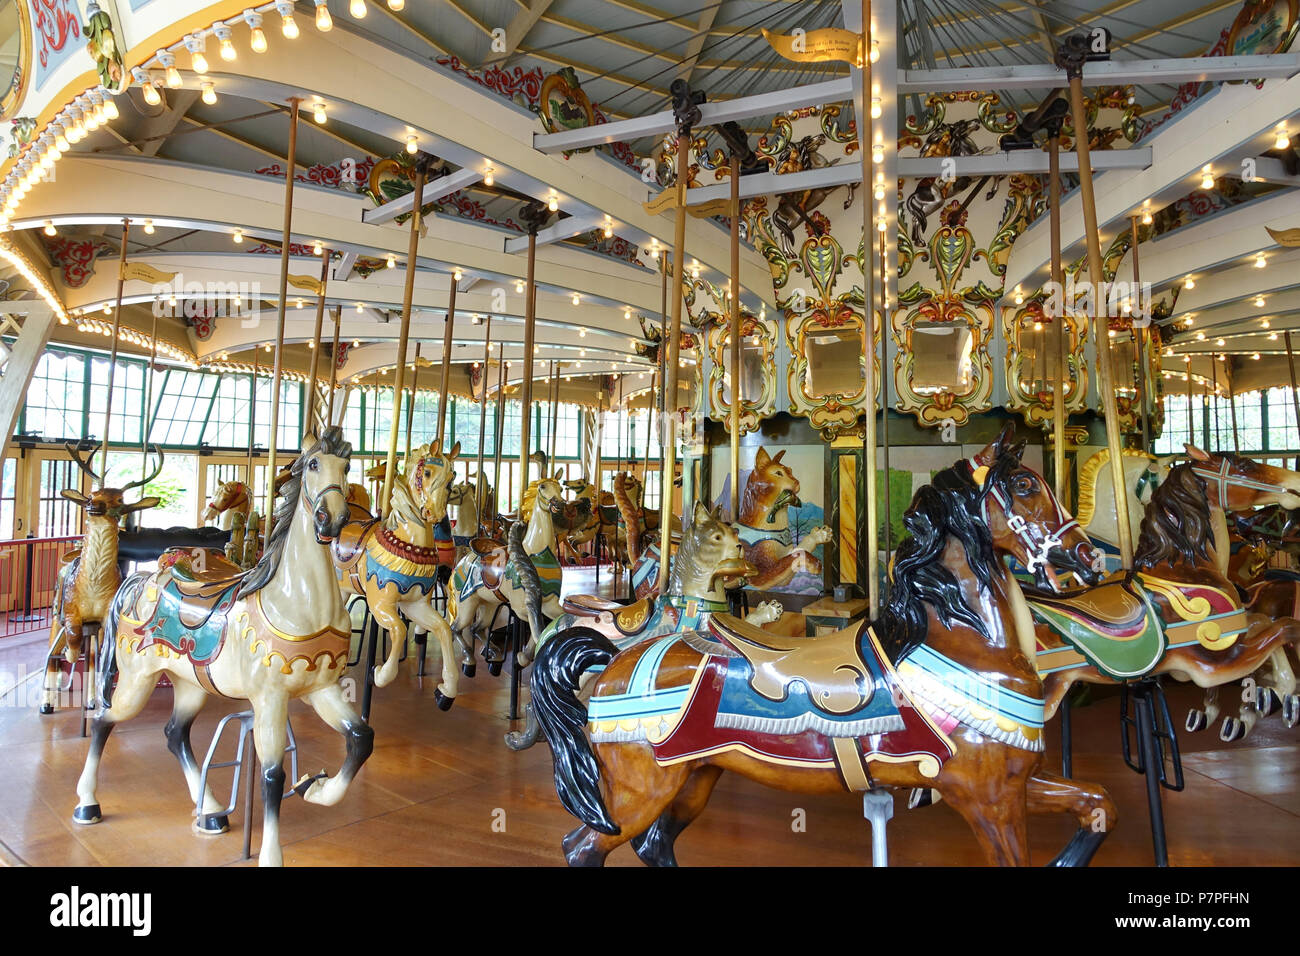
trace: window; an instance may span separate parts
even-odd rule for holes
[[[251,375],[222,375],[208,421],[201,439],[213,447],[224,448],[247,448],[249,436]]]
[[[1154,442],[1153,451],[1159,455],[1180,453],[1188,442],[1210,451],[1239,451],[1245,455],[1267,451],[1292,453],[1300,448],[1300,432],[1297,428],[1294,399],[1289,388],[1275,388],[1237,394],[1231,404],[1226,395],[1217,396],[1191,395],[1189,423],[1189,397],[1185,394],[1168,394],[1164,397],[1165,423],[1161,436]]]
[[[278,434],[278,449],[297,452],[301,445],[301,417],[303,386],[299,383],[282,380],[279,405]],[[259,377],[257,385],[256,410],[256,444],[262,448],[269,448],[271,409],[272,379]]]
[[[113,443],[140,443],[141,435],[144,395],[145,364],[119,357],[116,369],[113,373],[113,392],[109,440]],[[107,358],[94,357],[90,362],[91,370],[88,434],[101,435],[103,428],[103,413],[107,406],[109,372],[111,363]]]
[[[180,445],[197,446],[202,435],[213,401],[218,383],[218,376],[178,369],[169,369],[155,398],[154,419],[150,434],[150,441],[165,445]]]
[[[85,391],[85,357],[81,354],[47,350],[40,360],[28,390],[23,429],[27,432],[48,440],[78,440],[84,435]]]
[[[73,461],[66,459],[46,459],[40,461],[40,480],[37,537],[60,537],[80,534],[82,509],[76,504],[60,495],[63,489],[82,490],[84,474]]]
[[[581,457],[581,410],[579,406],[561,403],[556,414],[556,441],[554,449],[554,458],[576,459]],[[537,430],[538,440],[533,444],[550,453],[551,449],[550,429],[552,412],[549,405],[543,404],[536,406],[540,413],[540,426]]]
[[[0,539],[14,539],[17,535],[14,525],[16,502],[16,484],[17,458],[7,457],[0,461]]]

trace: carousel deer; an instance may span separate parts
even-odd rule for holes
[[[105,619],[112,599],[121,582],[118,548],[120,521],[124,515],[157,506],[158,497],[149,496],[132,503],[125,503],[126,493],[144,487],[161,473],[165,457],[160,447],[151,444],[158,456],[156,468],[146,478],[131,482],[121,489],[104,487],[104,478],[94,472],[88,460],[81,457],[73,445],[65,446],[82,472],[101,487],[87,495],[75,489],[62,489],[61,496],[82,506],[85,516],[85,532],[81,547],[65,555],[58,573],[51,617],[50,645],[40,714],[53,714],[60,665],[59,654],[70,664],[75,664],[82,651],[82,642],[87,630],[97,629]],[[93,693],[93,661],[87,661],[87,694]]]

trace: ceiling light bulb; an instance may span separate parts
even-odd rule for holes
[[[282,17],[282,34],[289,39],[295,39],[299,36],[300,31],[293,14],[294,6],[294,0],[276,0],[276,10]]]
[[[212,83],[204,83],[202,86],[202,101],[208,105],[215,105],[217,101],[217,97]]]
[[[872,147],[872,162],[878,164],[883,162],[884,156],[883,145],[877,144]]]
[[[323,253],[323,243],[319,240],[315,240],[313,244],[313,254],[320,257]]]
[[[57,235],[57,230],[52,220],[45,220],[44,231],[43,229],[45,235],[52,237]]]
[[[883,184],[877,184],[874,188],[874,198],[879,201],[884,200],[885,196],[885,189]]]
[[[574,292],[572,296],[572,302],[574,306],[580,305],[580,293]]]
[[[315,122],[319,125],[324,125],[327,120],[326,108],[324,104],[318,101],[313,106],[313,117]]]
[[[161,95],[154,84],[147,80],[141,84],[143,97],[146,103],[151,106],[157,106],[161,104]]]
[[[363,303],[359,302],[356,305],[356,310],[358,314],[363,314],[364,310]]]
[[[1254,300],[1254,306],[1262,308],[1265,304],[1265,298],[1261,295],[1257,295]]]
[[[268,353],[272,352],[271,346],[268,342],[264,347],[264,351]]]
[[[418,151],[418,138],[413,135],[409,135],[406,140],[406,150],[408,154],[415,155]]]
[[[1226,344],[1225,339],[1221,337],[1217,339],[1215,344],[1221,347]]]
[[[878,61],[879,57],[879,46],[878,41],[873,40],[872,42],[869,56],[870,62],[874,63]]]
[[[1201,181],[1200,185],[1203,190],[1209,190],[1214,188],[1215,184],[1214,176],[1209,166],[1203,168]]]
[[[1252,359],[1256,361],[1260,360],[1260,355],[1259,351],[1252,354]]]
[[[1185,278],[1184,285],[1185,290],[1191,290],[1195,288],[1195,283],[1192,277],[1189,275]]]
[[[1257,253],[1254,264],[1256,268],[1261,269],[1265,268],[1267,264],[1266,257],[1262,251]]]
[[[386,261],[386,267],[389,269],[396,269],[396,259],[394,254],[388,254]]]
[[[493,167],[489,165],[486,170],[484,175],[483,182],[485,186],[490,187],[494,185],[494,172]]]
[[[105,302],[102,308],[103,314],[108,315],[112,313],[112,308],[109,303]]]
[[[1267,338],[1271,341],[1278,341],[1278,335],[1276,332],[1272,332]]]
[[[326,5],[327,0],[314,0],[316,7],[316,12],[315,19],[317,28],[322,32],[327,32],[331,30],[333,25],[332,18]]]
[[[548,198],[547,207],[550,212],[554,212],[558,211],[558,197],[552,192]]]
[[[405,5],[405,0],[387,0],[388,6],[392,11],[399,12],[403,10]]]
[[[209,66],[205,54],[206,41],[202,35],[192,35],[184,40],[185,45],[192,58],[192,68],[196,73],[203,74],[208,72]]]
[[[361,346],[359,340],[354,340],[352,344],[352,348],[357,348]]]
[[[237,52],[233,44],[231,31],[228,26],[221,25],[214,28],[214,33],[220,44],[219,54],[222,59],[227,62],[234,62],[237,58]]]
[[[242,230],[238,228],[234,230],[233,236],[233,240],[235,244],[241,244],[243,241],[243,234]]]
[[[1261,327],[1266,329],[1270,328],[1270,323],[1268,319],[1261,320]]]
[[[1153,219],[1149,211],[1144,211],[1144,212],[1141,218],[1141,224],[1146,226],[1152,225]]]
[[[1288,133],[1285,126],[1280,126],[1274,144],[1274,148],[1278,150],[1287,150],[1290,146],[1290,141]]]
[[[155,227],[152,219],[145,219],[143,228],[146,235],[151,235],[155,234]]]
[[[880,118],[882,114],[882,107],[880,97],[873,97],[871,101],[870,116],[874,119]]]
[[[457,267],[453,272],[453,278],[458,284],[463,277],[462,271]]]
[[[517,280],[515,284],[515,290],[517,294],[523,294],[525,286],[523,281]]]
[[[296,298],[296,308],[300,310],[304,308],[304,300],[301,298]]]
[[[350,0],[349,9],[350,14],[356,19],[364,19],[367,14],[367,10],[365,0]]]
[[[250,46],[254,53],[265,53],[268,46],[266,36],[262,26],[263,21],[261,15],[254,12],[245,15],[245,19],[250,28]]]
[[[1204,341],[1206,337],[1204,331],[1198,331],[1195,337],[1197,341]]]
[[[108,95],[103,104],[104,122],[110,122],[119,118],[120,114],[114,97]]]
[[[584,327],[579,329],[579,338],[585,338],[586,334],[586,329]]]

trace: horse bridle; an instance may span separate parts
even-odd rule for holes
[[[1243,476],[1230,475],[1232,462],[1227,458],[1222,458],[1219,471],[1213,471],[1193,463],[1191,467],[1192,472],[1208,482],[1212,481],[1217,484],[1220,509],[1225,513],[1229,511],[1227,499],[1228,487],[1233,486],[1255,490],[1292,493],[1285,485],[1257,481]]]
[[[1040,567],[1050,566],[1049,554],[1052,549],[1061,546],[1064,536],[1072,529],[1079,527],[1076,519],[1067,514],[1053,495],[1052,501],[1056,511],[1056,518],[1059,525],[1055,532],[1046,531],[1040,524],[1031,524],[1022,516],[1012,511],[1012,502],[1001,487],[995,484],[987,491],[1001,507],[1008,527],[1024,546],[1027,552],[1026,571],[1032,574]],[[972,470],[974,481],[983,488],[990,469],[970,458],[968,463]],[[981,502],[981,515],[987,525],[989,520],[986,496]],[[1043,479],[1030,469],[1026,468],[1042,483]]]
[[[324,487],[316,496],[314,500],[308,498],[307,493],[306,483],[300,480],[300,497],[303,502],[307,504],[311,513],[314,514],[323,497],[332,490],[337,491],[341,494],[346,502],[347,496],[346,491],[338,484],[331,484]]]

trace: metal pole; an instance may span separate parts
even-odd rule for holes
[[[890,444],[888,423],[889,371],[888,346],[890,335],[890,324],[887,295],[886,258],[886,246],[885,233],[879,232],[879,242],[881,297],[881,366],[882,370],[881,383],[882,400],[881,421],[882,465],[884,484],[883,516],[885,561],[888,568],[890,559],[892,539],[890,493]],[[883,590],[884,600],[888,600],[888,582],[887,575]]]
[[[1292,390],[1292,396],[1297,428],[1300,429],[1300,391],[1297,387],[1297,376],[1291,340],[1291,330],[1285,331],[1285,339]]]
[[[1113,380],[1112,360],[1106,313],[1100,292],[1103,282],[1102,262],[1087,131],[1087,122],[1083,96],[1081,63],[1069,69],[1070,95],[1079,168],[1081,200],[1084,214],[1088,261],[1092,290],[1090,297],[1093,306],[1094,334],[1099,383],[1116,505],[1118,541],[1122,564],[1125,569],[1131,568],[1133,559],[1132,532],[1129,521],[1129,507],[1121,454],[1122,446]]]
[[[106,486],[108,470],[107,461],[113,400],[114,375],[118,352],[123,292],[125,279],[124,272],[126,264],[129,235],[129,218],[123,218],[122,238],[120,254],[110,362],[104,424],[104,432],[101,456],[101,488]]]
[[[664,443],[662,449],[662,468],[660,480],[660,563],[658,571],[658,586],[660,593],[667,594],[671,549],[671,524],[673,489],[676,467],[676,415],[683,292],[686,214],[685,192],[689,173],[689,153],[691,137],[689,128],[679,124],[677,140],[677,169],[675,185],[678,197],[674,230],[672,316],[669,333],[661,348],[666,347],[664,397]]]
[[[1240,454],[1237,417],[1235,407],[1235,391],[1232,379],[1232,369],[1225,359],[1225,383],[1227,390],[1230,409],[1233,438],[1234,453]]]
[[[529,459],[531,451],[531,414],[536,307],[535,267],[537,226],[534,222],[529,229],[528,253],[526,279],[526,307],[521,385],[521,397],[520,466],[521,472],[519,510],[522,514],[523,498],[529,482]]]
[[[325,418],[326,427],[332,423],[335,391],[337,384],[339,334],[340,336],[342,306],[335,307],[333,341],[331,351],[331,368],[327,410]]]
[[[861,101],[854,104],[859,128],[863,191],[863,272],[864,446],[864,478],[866,482],[866,571],[870,618],[875,620],[879,612],[878,549],[879,527],[879,511],[875,485],[877,432],[876,415],[875,335],[874,289],[875,273],[873,261],[875,245],[872,241],[872,141],[869,103],[872,89],[872,70],[870,54],[871,1],[861,0],[862,26],[861,60],[862,80]]]
[[[551,376],[550,415],[550,421],[548,449],[548,465],[554,469],[556,441],[556,431],[558,423],[558,405],[560,390],[560,363],[553,360],[550,363]]]
[[[316,419],[315,415],[318,398],[317,388],[319,359],[323,346],[320,340],[326,303],[326,287],[328,279],[328,272],[332,251],[326,248],[322,254],[322,262],[320,282],[310,367],[310,383],[306,419],[308,429],[314,433],[316,429]]]
[[[486,425],[488,377],[490,370],[491,338],[491,314],[488,312],[486,319],[484,356],[481,368],[482,394],[480,398],[480,422],[476,468],[477,479],[475,492],[477,509],[481,521],[484,510],[484,478],[483,471],[484,445]]]
[[[1146,327],[1137,323],[1148,318],[1139,312],[1142,300],[1139,267],[1139,256],[1138,217],[1134,216],[1131,220],[1131,238],[1133,273],[1134,299],[1130,313],[1133,321],[1134,373],[1135,399],[1142,437],[1142,450],[1147,453],[1150,448],[1149,425],[1145,402]]]
[[[1053,404],[1053,423],[1054,441],[1053,458],[1056,498],[1066,507],[1065,454],[1065,436],[1067,382],[1066,327],[1068,307],[1064,299],[1064,281],[1061,257],[1061,182],[1059,164],[1060,138],[1060,122],[1051,127],[1048,143],[1049,167],[1051,265],[1051,279],[1062,307],[1058,314],[1051,316],[1055,331],[1055,384]]]
[[[499,512],[499,508],[501,492],[501,476],[502,450],[504,426],[503,416],[504,406],[504,393],[507,363],[504,358],[504,346],[503,344],[498,373],[498,388],[494,420],[494,512]],[[493,514],[494,519],[498,516]]]
[[[258,356],[256,346],[253,350],[253,368],[250,386],[250,424],[248,450],[248,461],[247,482],[250,498],[255,498],[255,450],[256,410],[256,395],[258,372]],[[250,501],[250,511],[252,506]]]
[[[280,387],[282,379],[283,347],[286,317],[287,280],[291,247],[292,213],[300,100],[295,97],[290,99],[289,143],[286,162],[285,185],[276,341],[270,401],[271,414],[267,476],[264,505],[266,541],[269,541],[274,515],[274,484],[277,462]]]
[[[412,371],[412,380],[406,412],[406,424],[407,438],[405,459],[410,460],[412,448],[414,411],[418,392],[418,378],[421,343],[417,342],[415,348],[415,356]]]
[[[152,385],[157,352],[158,320],[157,310],[155,308],[152,323],[150,357],[145,380],[145,398],[144,413],[142,417],[142,434],[141,438],[142,454],[142,476],[148,474],[148,438],[152,422]]]
[[[443,348],[441,360],[440,394],[438,409],[437,446],[442,447],[445,437],[445,425],[450,398],[450,363],[453,341],[458,283],[454,272],[450,280],[449,303],[444,327]]]
[[[1214,451],[1218,451],[1221,444],[1219,440],[1219,432],[1217,412],[1217,404],[1218,392],[1216,358],[1212,353],[1210,357],[1211,383],[1213,391],[1209,403],[1211,414],[1214,424]]]
[[[404,384],[406,357],[409,335],[424,193],[428,167],[428,158],[422,154],[417,161],[413,204],[410,222],[403,305],[393,392],[394,403],[383,487],[377,506],[385,516],[391,511],[389,505],[396,471],[396,453],[401,424],[398,405]]]
[[[740,199],[739,194],[740,156],[733,152],[730,163],[731,191],[730,265],[731,297],[730,355],[731,363],[730,456],[731,482],[731,503],[730,514],[732,523],[738,521],[739,492],[741,405],[741,325],[739,295],[739,246]]]

